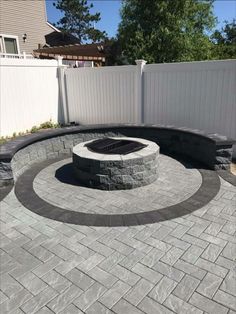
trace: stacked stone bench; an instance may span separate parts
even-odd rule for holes
[[[19,137],[0,146],[0,187],[13,184],[17,177],[27,169],[34,163],[53,158],[57,158],[63,156],[68,157],[72,155],[72,148],[79,143],[93,139],[105,137],[122,136],[142,138],[156,142],[160,147],[161,153],[165,153],[173,155],[181,155],[189,157],[205,166],[209,169],[215,170],[224,169],[229,169],[232,158],[232,147],[235,141],[221,135],[215,134],[205,134],[198,130],[193,130],[185,128],[177,128],[173,126],[153,125],[144,125],[124,124],[116,125],[109,124],[105,125],[74,126],[48,130]]]

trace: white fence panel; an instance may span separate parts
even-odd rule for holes
[[[137,123],[140,118],[140,111],[137,105],[137,66],[113,66],[115,67],[91,68],[69,69],[65,70],[66,85],[69,121],[74,121],[83,124],[122,123]]]
[[[30,129],[33,125],[37,125],[51,119],[54,123],[58,121],[59,109],[59,100],[57,70],[57,60],[15,59],[0,58],[0,132],[1,136],[10,136],[14,132],[18,133]]]
[[[236,60],[225,60],[223,61],[193,62],[189,63],[153,64],[144,66],[144,122],[154,124],[174,125],[178,127],[188,127],[194,129],[199,129],[209,133],[218,133],[232,138],[236,138],[236,95],[235,91],[236,83]]]

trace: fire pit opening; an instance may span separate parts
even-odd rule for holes
[[[89,150],[95,152],[95,153],[106,154],[119,154],[124,155],[141,150],[143,148],[148,146],[144,144],[143,143],[131,140],[127,140],[110,138],[104,138],[102,139],[95,140],[85,145]]]

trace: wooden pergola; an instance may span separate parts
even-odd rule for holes
[[[59,56],[63,57],[64,60],[75,61],[94,61],[98,66],[104,65],[106,61],[106,57],[105,48],[104,44],[88,44],[82,45],[78,44],[74,44],[72,45],[58,46],[50,47],[46,47],[35,50],[34,51],[34,55],[36,58],[47,59],[53,59]]]

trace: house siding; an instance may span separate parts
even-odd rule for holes
[[[0,34],[4,34],[18,36],[19,44],[20,48],[20,52],[32,53],[36,48],[37,50],[39,44],[44,45],[45,43],[45,38],[44,36],[54,31],[46,22],[47,22],[45,3],[45,0],[27,0],[25,1],[19,0],[15,1],[0,1]],[[26,33],[27,35],[27,39],[25,44],[21,36]]]

